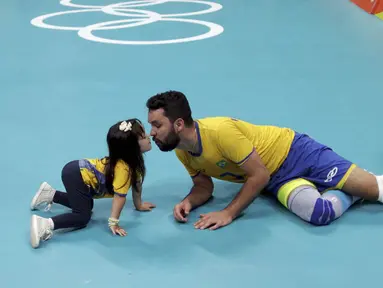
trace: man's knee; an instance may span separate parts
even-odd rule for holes
[[[338,211],[341,207],[337,203],[333,203],[331,199],[327,199],[320,194],[313,184],[312,186],[307,185],[303,185],[294,188],[288,195],[287,208],[292,212],[298,216],[303,220],[314,225],[319,226],[328,225],[341,215],[340,211]]]
[[[327,225],[334,221],[336,217],[336,213],[333,206],[333,203],[327,199],[321,197],[316,200],[316,201],[313,208],[311,217],[309,221],[310,223],[314,225],[319,226]]]

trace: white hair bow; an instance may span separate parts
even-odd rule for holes
[[[132,130],[132,126],[131,122],[127,123],[128,122],[125,121],[121,122],[121,123],[119,127],[120,131],[122,131],[126,132]]]

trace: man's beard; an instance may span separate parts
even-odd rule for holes
[[[154,139],[155,142],[159,149],[164,152],[168,152],[174,150],[178,145],[180,141],[180,138],[178,134],[173,130],[174,131],[171,131],[163,142],[157,139]]]

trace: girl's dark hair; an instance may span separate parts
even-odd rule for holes
[[[106,160],[105,173],[105,181],[106,189],[109,194],[113,194],[113,186],[114,172],[116,165],[119,160],[123,160],[129,167],[129,175],[131,183],[133,189],[137,190],[137,179],[141,176],[143,182],[145,176],[146,170],[142,153],[138,141],[143,137],[145,137],[145,133],[141,121],[135,118],[131,119],[125,120],[126,124],[131,125],[131,130],[125,132],[125,131],[120,130],[120,125],[125,121],[121,121],[112,126],[109,130],[107,136],[107,143],[109,152],[109,156],[103,159]]]

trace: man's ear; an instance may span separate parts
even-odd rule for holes
[[[177,132],[181,132],[184,128],[184,123],[183,119],[179,118],[174,122],[174,126],[176,127],[174,127]]]

